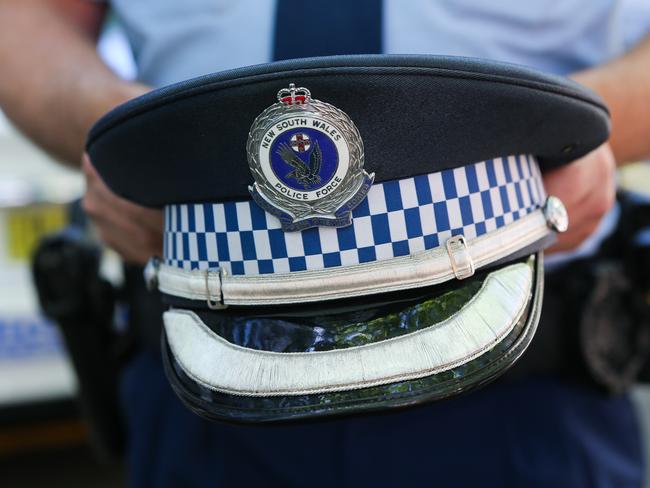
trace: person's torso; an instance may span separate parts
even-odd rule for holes
[[[527,65],[553,73],[564,74],[602,63],[623,53],[650,31],[650,2],[642,0],[506,0],[497,2],[490,0],[413,0],[406,2],[395,0],[371,1],[365,3],[380,12],[368,22],[380,22],[378,46],[381,52],[396,54],[437,54],[479,57]],[[183,2],[168,0],[112,0],[112,6],[131,44],[141,80],[158,86],[216,71],[272,61],[278,40],[303,46],[302,52],[309,52],[309,45],[326,42],[337,34],[335,25],[322,21],[312,3],[307,13],[299,7],[301,2],[242,0],[187,0]],[[361,29],[348,35],[351,44],[358,42],[373,29]],[[350,8],[343,1],[322,2],[324,9]],[[297,34],[290,26],[300,24],[304,24]],[[286,20],[279,29],[279,19]]]

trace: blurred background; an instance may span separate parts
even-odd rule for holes
[[[82,196],[83,184],[81,175],[54,162],[20,135],[0,112],[0,486],[53,486],[71,486],[73,479],[81,486],[108,486],[119,485],[120,467],[98,462],[89,444],[89,430],[82,420],[76,399],[77,380],[57,328],[41,314],[32,279],[31,266],[32,255],[41,238],[66,226],[70,219],[70,203]]]
[[[14,128],[0,110],[0,487],[61,486],[97,487],[122,486],[125,478],[122,462],[96,446],[101,443],[83,419],[83,410],[77,397],[78,381],[59,329],[41,310],[33,278],[32,263],[34,253],[43,238],[58,233],[79,219],[78,201],[84,193],[84,182],[80,172],[64,167],[35,146]],[[110,22],[100,41],[98,48],[108,63],[125,78],[133,77],[135,72],[129,48],[119,30]],[[103,276],[114,284],[119,285],[121,268],[118,257],[105,249],[99,257]]]

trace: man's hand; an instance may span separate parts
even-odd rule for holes
[[[566,206],[569,217],[569,227],[567,232],[558,235],[558,242],[550,248],[548,252],[569,251],[579,246],[587,237],[593,233],[602,218],[613,205],[615,198],[615,173],[616,161],[608,142],[582,158],[566,166],[551,171],[543,175],[544,182],[547,194],[559,197]]]
[[[82,167],[87,183],[86,193],[83,199],[83,208],[92,219],[95,224],[102,241],[119,253],[126,262],[138,264],[144,264],[151,256],[162,256],[162,241],[163,215],[162,211],[139,206],[117,196],[108,188],[94,168],[87,154],[83,154]]]

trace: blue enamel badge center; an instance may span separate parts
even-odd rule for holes
[[[374,179],[374,174],[370,175],[363,170],[364,153],[362,140],[356,127],[347,114],[327,103],[312,99],[308,89],[291,86],[281,90],[277,94],[278,101],[262,112],[255,120],[250,131],[247,146],[248,161],[255,183],[248,188],[256,202],[268,212],[278,217],[284,231],[295,231],[317,226],[343,227],[351,224],[351,212],[365,197]]]

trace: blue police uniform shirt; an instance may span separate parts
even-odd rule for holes
[[[650,3],[646,0],[406,0],[384,0],[381,31],[384,52],[390,54],[441,54],[479,57],[522,64],[558,74],[566,74],[608,61],[628,50],[650,31]],[[273,38],[285,34],[275,30],[275,2],[255,0],[188,0],[181,2],[170,0],[111,0],[112,5],[133,49],[141,80],[154,86],[160,86],[211,72],[272,61],[273,56]],[[317,28],[320,19],[307,17],[299,9],[280,13],[297,22],[310,24]],[[313,37],[292,39],[295,44],[319,42],[315,29]],[[349,4],[349,8],[358,8],[358,1]]]
[[[396,414],[330,421],[323,423],[264,428],[210,424],[186,410],[171,391],[155,353],[144,352],[126,369],[122,383],[123,403],[130,429],[129,454],[133,486],[362,486],[434,485],[439,486],[639,486],[643,473],[637,421],[627,397],[607,398],[588,389],[549,378],[499,383],[463,397]],[[650,32],[650,3],[645,0],[437,0],[383,0],[379,42],[385,53],[420,53],[474,56],[528,65],[564,75],[620,56]],[[276,23],[276,3],[253,0],[188,0],[181,2],[170,0],[112,0],[112,5],[132,45],[140,80],[158,86],[210,72],[271,61],[279,38],[293,35],[285,21],[306,23],[314,34],[287,40],[296,43],[321,43],[347,36],[350,43],[363,43],[364,32],[338,32],[336,24],[323,27],[312,13],[314,2],[280,1]],[[328,9],[346,9],[344,1],[327,2]],[[347,8],[358,8],[357,2],[348,2]]]

